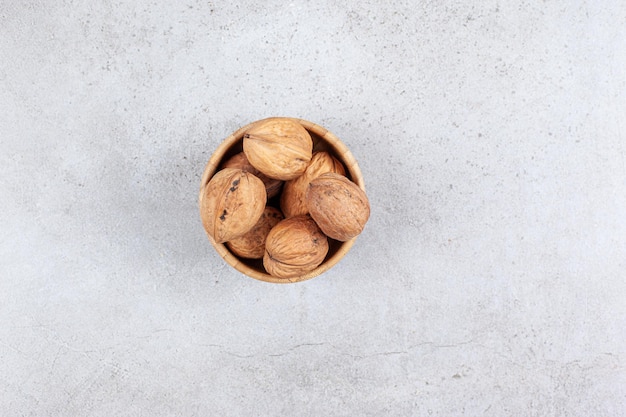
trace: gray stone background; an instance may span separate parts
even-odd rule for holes
[[[626,416],[626,4],[622,1],[297,1],[35,1],[2,0],[0,6],[0,411],[8,416]],[[225,264],[206,240],[197,212],[197,193],[204,164],[220,142],[242,124],[273,115],[302,117],[327,127],[349,146],[363,170],[372,207],[372,218],[350,253],[333,270],[304,284],[270,285],[245,277]]]

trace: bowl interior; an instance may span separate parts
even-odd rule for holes
[[[273,277],[265,272],[261,259],[248,259],[237,257],[223,244],[217,243],[207,234],[212,244],[225,261],[241,272],[253,278],[268,282],[281,283],[297,282],[312,278],[324,272],[334,265],[344,256],[354,243],[355,239],[344,242],[337,241],[329,238],[329,250],[327,256],[320,266],[305,275],[287,279]],[[364,190],[364,186],[361,173],[357,164],[350,152],[340,140],[321,126],[312,123],[301,119],[294,119],[304,126],[311,136],[313,143],[313,152],[326,151],[342,162],[346,169],[346,176]],[[254,123],[250,123],[235,132],[220,145],[209,161],[203,175],[200,194],[202,200],[204,188],[215,173],[221,168],[221,164],[234,155],[243,151],[243,137],[245,133]],[[280,209],[279,201],[280,195],[268,200],[267,204]]]

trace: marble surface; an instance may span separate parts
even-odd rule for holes
[[[0,408],[6,416],[615,416],[626,415],[626,8],[623,1],[319,1],[54,1],[2,1],[0,9]],[[243,124],[274,115],[301,117],[325,126],[345,142],[361,165],[372,207],[371,220],[348,255],[328,273],[302,284],[274,285],[247,278],[225,264],[207,241],[197,211],[197,194],[204,165],[221,140]]]

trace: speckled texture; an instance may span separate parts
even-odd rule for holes
[[[133,1],[54,2],[5,0],[0,6],[0,407],[3,415],[128,416],[617,416],[626,414],[626,21],[624,1],[441,1],[199,2]],[[372,208],[370,222],[349,255],[325,275],[296,285],[274,285],[246,278],[223,263],[204,236],[196,203],[203,166],[219,142],[242,124],[273,115],[301,117],[327,127],[350,147],[363,172]]]

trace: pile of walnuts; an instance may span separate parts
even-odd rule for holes
[[[243,136],[243,151],[226,160],[204,188],[200,209],[203,226],[216,243],[225,243],[232,253],[242,258],[263,259],[263,265],[268,274],[278,278],[293,278],[310,272],[322,263],[329,250],[329,238],[345,242],[360,234],[370,215],[369,201],[363,190],[345,176],[346,171],[341,162],[327,152],[313,152],[313,140],[305,128],[295,120],[286,118],[269,118],[253,124]],[[267,204],[274,196],[280,209]]]

